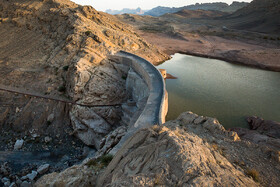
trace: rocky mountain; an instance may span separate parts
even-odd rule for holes
[[[181,7],[176,8],[174,7],[172,8],[168,7],[164,7],[160,6],[152,9],[146,12],[145,11],[145,15],[155,16],[159,16],[163,15],[167,13],[174,13],[184,9],[187,10],[199,10],[197,9],[204,10],[210,10],[226,12],[233,12],[241,8],[245,7],[248,3],[242,2],[234,2],[230,5],[223,3],[219,2],[221,3],[200,3],[202,4],[196,3],[197,4]]]
[[[115,106],[99,108],[72,105],[74,101],[79,104],[94,105],[118,104],[127,99],[125,91],[125,81],[122,74],[114,67],[114,63],[106,57],[122,50],[137,54],[153,62],[159,62],[170,58],[156,47],[148,43],[134,32],[130,26],[123,23],[113,16],[96,10],[90,6],[80,6],[68,0],[9,0],[0,0],[0,89],[0,134],[0,151],[12,151],[17,140],[24,141],[21,151],[35,151],[58,150],[64,154],[75,153],[75,157],[82,153],[84,145],[75,137],[76,131],[74,124],[84,124],[83,130],[87,131],[91,127],[95,129],[92,133],[101,138],[120,125],[121,108]],[[70,163],[78,161],[69,156]],[[3,90],[12,90],[12,93]],[[102,126],[102,131],[97,126]],[[68,116],[71,111],[72,117]],[[62,144],[64,146],[56,146]]]
[[[239,10],[227,17],[226,22],[230,23],[233,27],[237,29],[248,30],[267,33],[272,33],[279,34],[280,30],[280,4],[279,0],[253,0],[249,5]]]
[[[133,14],[142,15],[148,10],[142,10],[141,8],[133,9],[125,8],[121,10],[115,10],[109,9],[105,11],[106,13],[114,15],[119,14]]]

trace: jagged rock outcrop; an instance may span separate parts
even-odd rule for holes
[[[113,160],[99,179],[98,186],[125,186],[129,185],[144,186],[164,185],[169,186],[185,186],[189,185],[194,186],[214,185],[223,186],[255,186],[256,184],[253,180],[245,176],[243,172],[238,170],[222,155],[216,150],[214,150],[208,142],[203,140],[200,136],[189,132],[187,128],[199,128],[203,127],[213,133],[222,134],[227,133],[224,129],[216,120],[209,118],[198,118],[198,116],[190,113],[184,113],[178,119],[179,124],[173,121],[168,122],[162,127],[158,126],[148,129],[143,129],[139,131],[131,138],[127,141],[115,156]],[[215,135],[218,137],[222,135]]]
[[[229,130],[237,132],[240,138],[244,140],[252,142],[259,145],[263,147],[263,148],[268,154],[268,155],[276,161],[280,163],[280,123],[275,121],[267,120],[254,116],[252,116],[247,118],[247,121],[249,125],[250,129],[235,127],[237,128],[232,128]]]
[[[269,120],[265,120],[261,118],[254,116],[252,116],[247,118],[247,122],[249,123],[250,129],[255,130],[259,132],[267,135],[274,138],[280,138],[280,123],[275,121]]]
[[[99,173],[96,179],[96,173],[92,174],[96,181],[96,186],[153,186],[157,185],[172,186],[242,186],[277,186],[279,183],[279,167],[276,161],[269,157],[258,145],[249,143],[241,140],[235,132],[227,131],[216,119],[207,117],[199,116],[190,112],[187,112],[180,115],[176,120],[170,121],[161,126],[154,126],[150,128],[140,129],[130,138],[126,142],[116,154],[108,166],[103,170],[99,168]],[[39,184],[49,183],[53,175],[50,175],[50,177],[46,176],[39,180]],[[63,175],[67,178],[63,179],[56,178],[52,183],[58,183],[63,180],[72,180],[65,175],[68,171],[66,170]],[[86,160],[84,166],[89,166],[98,158]],[[85,177],[81,176],[86,182],[87,174]],[[97,171],[95,166],[93,171]],[[79,168],[83,168],[83,166],[78,166]]]

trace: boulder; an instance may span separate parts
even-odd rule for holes
[[[30,182],[24,181],[23,181],[20,186],[21,187],[32,187],[32,184]]]
[[[43,174],[47,172],[49,169],[50,165],[48,164],[43,164],[45,165],[41,165],[37,170],[37,171],[39,174]]]
[[[48,122],[53,122],[55,116],[53,115],[55,114],[50,114],[47,119]]]
[[[250,129],[255,130],[263,134],[265,134],[271,137],[278,138],[280,138],[280,123],[275,121],[269,120],[265,120],[259,117],[253,116],[249,117],[247,117],[247,121],[250,127]]]
[[[81,140],[87,145],[90,146],[95,146],[98,150],[100,147],[100,142],[105,135],[109,133],[111,129],[111,125],[108,123],[101,117],[94,112],[93,109],[85,107],[78,106],[74,106],[70,114],[71,119],[73,123],[73,128],[76,133],[76,136]]]
[[[20,139],[22,140],[17,140],[14,145],[14,150],[18,150],[22,148],[24,141],[25,140]]]
[[[32,172],[26,175],[29,180],[32,181],[37,177],[38,173],[36,171],[32,171]]]
[[[73,166],[60,173],[53,173],[45,175],[36,181],[35,185],[36,187],[55,186],[96,186],[96,180],[97,176],[93,169],[89,167],[85,166]]]

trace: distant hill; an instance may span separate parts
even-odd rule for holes
[[[226,12],[233,12],[248,5],[248,3],[242,2],[234,2],[230,5],[229,5],[226,3],[218,2],[220,3],[201,3],[203,4],[195,3],[197,4],[181,7],[175,8],[165,7],[159,6],[148,11],[143,14],[153,16],[159,16],[163,15],[167,13],[174,13],[183,10],[199,10],[197,9],[204,10],[212,10]]]
[[[229,14],[228,13],[219,11],[205,10],[188,10],[184,9],[177,12],[169,14],[165,14],[160,17],[169,18],[176,18],[174,17],[181,18],[211,18],[224,16]]]
[[[125,8],[121,10],[115,10],[109,9],[104,12],[114,15],[121,14],[133,14],[142,15],[148,10],[142,10],[141,8],[133,9]]]
[[[239,10],[228,16],[226,16],[226,21],[230,24],[232,28],[245,30],[249,30],[258,32],[271,33],[279,34],[280,30],[280,1],[278,0],[253,0],[249,5]]]

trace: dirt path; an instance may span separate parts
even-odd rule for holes
[[[117,106],[121,106],[121,104],[102,105],[88,105],[74,102],[74,101],[67,100],[59,98],[54,98],[46,96],[45,96],[38,94],[25,91],[19,91],[18,89],[4,86],[2,85],[0,85],[0,91],[11,92],[9,93],[18,94],[24,95],[29,97],[38,98],[49,100],[60,102],[73,105],[77,105],[87,107],[106,107]]]

